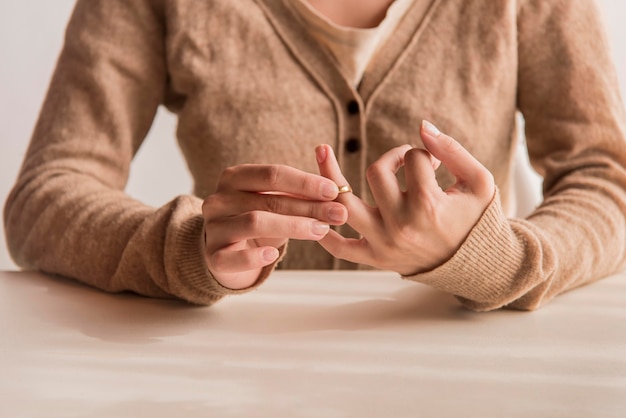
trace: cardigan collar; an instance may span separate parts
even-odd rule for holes
[[[359,95],[366,105],[373,97],[386,78],[392,74],[395,67],[402,61],[408,46],[412,43],[417,42],[420,35],[441,0],[416,0],[399,23],[396,29],[374,55],[364,74],[357,93],[341,73],[330,53],[321,47],[317,47],[318,43],[300,22],[301,17],[292,7],[289,0],[256,0],[279,35],[295,57],[322,89],[331,97],[344,97],[348,95]]]

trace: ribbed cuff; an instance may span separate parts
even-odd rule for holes
[[[201,237],[203,233],[203,217],[200,215],[196,215],[182,222],[178,228],[174,245],[175,255],[173,262],[176,266],[175,279],[177,283],[176,289],[171,289],[175,295],[193,303],[204,304],[210,304],[220,299],[220,298],[227,293],[218,288],[218,284],[211,276],[207,269],[203,258]]]
[[[503,295],[509,293],[512,280],[517,276],[525,256],[525,251],[512,229],[501,207],[499,194],[497,190],[494,198],[457,252],[446,262],[433,270],[404,278],[426,284],[464,299],[464,305],[477,310],[494,309],[503,305]]]
[[[248,292],[258,287],[267,279],[278,263],[285,255],[287,244],[278,249],[280,254],[276,262],[263,268],[258,278],[252,286],[242,289],[232,289],[224,286],[216,280],[206,266],[203,253],[204,229],[204,220],[201,214],[190,218],[182,223],[178,230],[175,249],[178,280],[182,285],[177,295],[190,302],[200,304],[210,304],[215,302],[225,295],[240,294]]]

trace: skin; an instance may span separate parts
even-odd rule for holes
[[[494,197],[495,185],[492,174],[454,139],[440,132],[431,123],[423,122],[420,132],[426,150],[402,146],[390,150],[367,169],[367,180],[376,203],[375,207],[369,206],[352,193],[341,194],[337,200],[345,205],[349,213],[348,224],[361,234],[361,239],[348,239],[331,230],[319,243],[335,257],[399,273],[406,276],[430,270],[445,262],[455,253]],[[347,184],[329,145],[317,146],[316,153],[320,173],[340,185]],[[440,188],[435,177],[435,171],[441,161],[456,178],[456,183],[444,191]],[[395,174],[403,165],[405,170],[406,191],[401,190]]]
[[[377,206],[369,206],[352,193],[338,194],[338,185],[347,185],[330,145],[319,145],[315,151],[321,176],[280,165],[240,165],[226,169],[221,176],[216,192],[205,199],[203,206],[205,225],[205,260],[208,268],[223,286],[234,289],[242,289],[253,285],[264,267],[275,262],[283,245],[290,239],[319,241],[324,248],[335,257],[407,275],[411,275],[432,269],[449,259],[460,246],[495,195],[495,183],[492,174],[454,139],[440,132],[427,121],[421,125],[420,134],[426,149],[413,148],[407,145],[391,149],[367,169],[367,180]],[[444,191],[440,188],[435,177],[435,169],[443,163],[456,178],[456,183]],[[348,239],[330,229],[330,225],[342,225],[346,222],[362,235],[361,239]],[[406,190],[401,190],[396,175],[401,166],[405,168]]]
[[[242,289],[253,285],[264,267],[275,262],[279,255],[279,249],[290,239],[319,240],[328,234],[331,225],[341,225],[347,221],[347,210],[341,203],[333,202],[338,196],[338,186],[329,179],[285,166],[269,165],[241,165],[226,169],[222,174],[215,193],[207,197],[203,203],[204,233],[204,254],[207,268],[223,286],[233,289]],[[307,0],[314,8],[337,24],[352,27],[375,27],[382,21],[392,0]]]
[[[279,249],[290,239],[319,241],[330,231],[330,225],[341,225],[347,221],[347,209],[340,203],[334,202],[338,194],[338,187],[333,181],[318,175],[304,172],[288,166],[278,165],[240,165],[225,169],[219,180],[216,192],[205,199],[203,205],[204,229],[204,254],[207,267],[223,286],[233,289],[241,289],[249,287],[257,280],[262,268],[275,262],[279,255]]]
[[[372,28],[377,26],[384,18],[389,7],[394,0],[307,0],[310,5],[323,15],[336,24],[347,27],[362,28]]]
[[[450,137],[441,133],[432,125],[423,123],[420,132],[426,150],[412,148],[408,145],[392,149],[368,168],[367,179],[376,203],[376,207],[370,207],[352,193],[338,195],[338,186],[347,184],[330,145],[317,146],[316,155],[321,176],[280,165],[242,165],[229,168],[222,173],[215,193],[207,197],[203,204],[204,229],[204,254],[207,267],[223,286],[233,289],[242,289],[252,286],[260,275],[262,268],[275,262],[279,256],[279,249],[290,239],[318,241],[332,256],[408,275],[431,269],[442,263],[453,255],[493,198],[495,187],[491,173]],[[344,26],[362,28],[375,27],[382,21],[392,0],[306,0],[316,9],[335,23]],[[444,191],[437,184],[434,171],[441,162],[457,177],[456,184]],[[340,225],[347,222],[363,236],[360,240],[348,239],[329,229],[331,225]],[[405,169],[407,191],[400,190],[395,174],[403,165]]]

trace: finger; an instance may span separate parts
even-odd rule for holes
[[[239,241],[261,238],[282,238],[317,241],[325,236],[330,228],[329,224],[313,219],[302,217],[282,215],[261,211],[252,211],[235,216],[223,218],[207,223],[207,247],[214,250],[226,245]]]
[[[338,192],[337,184],[321,176],[306,172],[284,165],[266,165],[246,164],[228,168],[224,170],[218,183],[218,190],[227,188],[251,192],[275,192],[289,194],[315,200],[323,200],[328,201],[336,199]]]
[[[358,239],[344,237],[335,231],[331,230],[324,238],[319,241],[320,245],[333,256],[336,258],[346,260],[355,263],[372,265],[372,263],[375,258],[373,252],[368,243],[364,238]]]
[[[351,192],[340,194],[336,200],[344,205],[348,210],[348,224],[354,228],[357,232],[369,231],[377,225],[376,215],[379,211],[368,206],[364,202]],[[329,145],[324,144],[316,147],[316,157],[321,175],[331,180],[340,186],[349,184],[341,171],[333,151]]]
[[[348,215],[346,207],[337,202],[324,202],[305,200],[283,195],[250,193],[246,192],[236,192],[232,193],[222,193],[209,196],[203,203],[203,214],[206,220],[233,216],[252,211],[266,211],[279,214],[317,219],[335,225],[344,224],[347,220]]]
[[[419,204],[428,196],[437,192],[441,193],[441,189],[438,185],[432,163],[431,155],[427,150],[415,148],[408,151],[404,156],[405,162],[405,174],[407,189],[407,195],[410,200]]]
[[[385,153],[367,169],[367,179],[374,199],[384,219],[388,219],[394,216],[394,214],[403,203],[403,194],[396,175],[398,171],[404,164],[404,156],[412,147],[409,145],[402,146],[393,148]]]
[[[212,272],[220,274],[235,273],[258,269],[266,266],[276,261],[279,256],[279,251],[273,247],[258,247],[241,250],[233,250],[227,247],[213,253],[208,261]]]
[[[460,184],[475,192],[483,191],[490,188],[493,189],[493,178],[490,172],[463,147],[455,140],[451,137],[442,133],[431,123],[423,120],[420,133],[423,141],[428,151],[438,158],[457,179],[457,184]]]

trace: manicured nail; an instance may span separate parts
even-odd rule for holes
[[[422,123],[423,128],[425,132],[434,137],[438,137],[441,133],[437,127],[433,124],[427,120],[423,120]]]
[[[323,197],[327,198],[332,200],[336,198],[339,192],[338,187],[335,183],[331,182],[324,182],[322,185],[322,193]]]
[[[269,248],[264,250],[262,254],[265,261],[269,262],[273,262],[274,261],[278,258],[279,254],[279,253],[278,249],[274,248]]]
[[[345,218],[345,212],[343,208],[339,207],[331,207],[328,212],[328,217],[330,221],[335,222],[343,222]]]
[[[315,148],[316,153],[316,157],[318,164],[322,164],[326,159],[327,158],[327,154],[326,147],[324,145],[320,145]]]
[[[312,227],[312,231],[314,235],[321,236],[325,236],[329,231],[330,227],[327,223],[317,222],[313,222]]]

